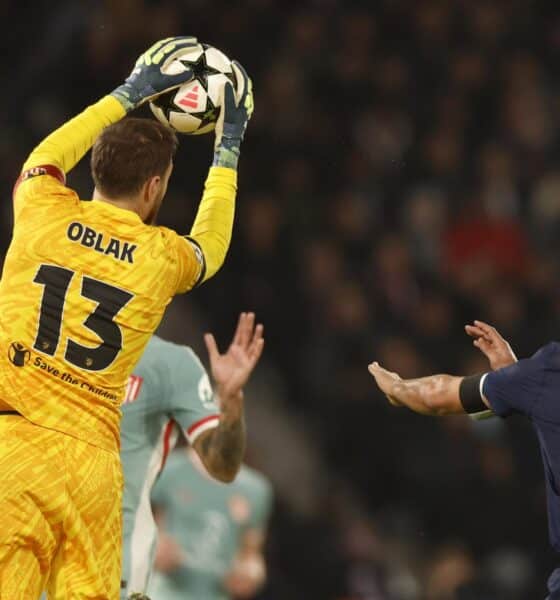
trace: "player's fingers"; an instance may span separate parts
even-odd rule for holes
[[[158,64],[163,61],[168,62],[173,59],[186,48],[195,46],[197,42],[196,38],[192,37],[178,37],[176,38],[172,38],[158,48],[151,53],[151,62],[154,64]]]
[[[496,347],[507,343],[495,329],[490,332],[484,332],[484,337],[489,343]]]
[[[263,336],[264,328],[262,324],[258,324],[254,331],[253,337],[250,344],[248,349],[248,353],[251,358],[255,355],[258,350],[259,352],[259,347],[264,340]],[[263,348],[260,348],[261,353]]]
[[[230,348],[228,353],[234,360],[239,368],[245,369],[250,365],[250,360],[245,349],[238,345],[235,345]]]
[[[377,385],[384,393],[387,392],[386,377],[384,377],[384,370],[376,361],[368,365],[368,370],[375,380]]]
[[[222,100],[222,104],[224,108],[224,114],[230,114],[236,109],[237,105],[234,91],[233,86],[230,82],[226,82],[222,92],[223,96]]]
[[[466,325],[465,328],[467,334],[472,337],[482,337],[485,335],[484,331],[480,328],[476,326],[472,325]]]
[[[193,46],[190,44],[180,43],[182,44],[175,44],[169,48],[166,53],[160,52],[158,54],[153,60],[154,64],[159,64],[162,72],[166,72],[167,69],[171,63],[184,54],[185,49]],[[191,71],[191,69],[187,69],[185,63],[181,63],[185,68],[184,72]]]
[[[236,79],[235,99],[237,106],[244,105],[247,115],[247,119],[250,120],[253,114],[255,105],[253,91],[253,84],[251,79],[241,64],[237,61],[233,61],[232,66]]]
[[[261,323],[257,324],[253,331],[252,339],[251,341],[251,345],[263,337],[264,327]]]
[[[240,333],[241,333],[240,345],[245,349],[247,349],[250,343],[252,336],[254,328],[255,317],[255,313],[251,312],[245,314],[245,321]]]
[[[502,338],[496,329],[496,328],[490,325],[489,324],[479,320],[475,320],[474,323],[477,326],[485,332],[485,334],[491,337],[495,337]]]
[[[139,59],[148,66],[159,61],[155,59],[160,56],[161,50],[169,44],[172,44],[175,38],[171,37],[156,41]]]
[[[173,38],[169,37],[157,41],[140,56],[136,63],[136,66],[143,64],[151,65],[153,54],[157,52],[163,45],[169,42]]]
[[[157,41],[144,53],[147,55],[152,55],[163,46],[175,38],[171,37],[168,37]]]
[[[188,83],[194,79],[194,72],[189,68],[181,73],[174,75],[166,75],[166,87],[162,92],[158,92],[158,95],[178,88],[184,84]]]
[[[252,90],[252,82],[253,81],[249,80],[249,92],[246,96],[244,101],[244,105],[247,113],[247,117],[250,121],[254,112],[255,105],[254,100],[254,96]]]
[[[249,90],[249,82],[250,80],[246,71],[242,65],[237,61],[232,61],[232,68],[235,75],[236,83],[236,87],[235,94],[236,104],[239,104],[241,100],[244,96]]]
[[[480,330],[479,332],[471,336],[474,338],[477,338],[481,340],[483,340],[490,346],[494,345],[496,341],[495,338],[490,337],[489,335],[484,332],[484,331]]]
[[[259,360],[262,355],[263,349],[264,349],[265,341],[263,338],[260,338],[252,348],[249,355],[250,359],[251,369],[255,367]]]
[[[400,375],[398,373],[394,372],[391,371],[383,367],[376,361],[374,361],[371,366],[372,366],[375,371],[378,375],[387,376],[392,379],[400,379]]]
[[[479,349],[485,354],[491,352],[493,349],[493,345],[485,339],[482,337],[473,341],[473,345]]]
[[[368,369],[371,374],[375,376],[380,375],[384,370],[379,364],[377,361],[375,361],[368,365]]]
[[[239,332],[239,337],[238,342],[240,347],[246,352],[252,333],[252,328],[250,314],[252,313],[244,313]]]
[[[211,362],[219,357],[219,352],[214,336],[210,333],[205,333],[204,338],[205,343]]]
[[[249,79],[247,72],[240,62],[236,60],[235,60],[233,61],[232,62],[232,66],[236,72],[236,76],[239,77],[243,78],[243,80],[248,81]]]
[[[239,345],[240,343],[241,335],[241,331],[245,321],[246,312],[242,312],[239,316],[237,325],[232,342],[232,345]]]
[[[187,35],[185,36],[177,36],[173,39],[177,40],[177,42],[185,45],[194,46],[198,44],[198,40],[196,36]]]

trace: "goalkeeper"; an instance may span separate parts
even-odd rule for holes
[[[234,212],[239,149],[252,108],[251,84],[240,65],[234,65],[240,86],[236,93],[228,82],[223,91],[223,108],[216,126],[215,154],[195,221],[188,237],[154,224],[170,178],[177,141],[175,134],[153,119],[122,118],[141,104],[192,79],[191,71],[168,76],[165,69],[181,51],[197,43],[194,37],[176,37],[159,41],[139,58],[130,76],[121,86],[47,137],[28,157],[14,190],[14,229],[0,284],[0,511],[3,520],[0,535],[0,599],[21,600],[36,598],[45,587],[51,598],[118,599],[121,561],[121,499],[122,477],[119,456],[120,405],[127,380],[174,294],[188,291],[214,275],[223,263],[230,243]],[[84,202],[64,183],[67,174],[93,145],[91,168],[95,186],[92,202]]]

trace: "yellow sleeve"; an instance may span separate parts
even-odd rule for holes
[[[176,268],[177,275],[174,288],[171,294],[183,293],[187,292],[204,280],[205,272],[205,264],[201,249],[195,242],[188,238],[171,231],[174,243],[177,269]]]
[[[210,169],[205,185],[205,189],[195,220],[194,224],[188,237],[194,241],[201,249],[204,260],[205,269],[199,282],[205,281],[214,275],[222,265],[225,259],[231,240],[235,209],[235,202],[237,187],[237,171],[233,169],[215,166]]]
[[[22,170],[23,175],[27,171],[36,167],[50,165],[56,168],[64,174],[70,171],[92,146],[95,140],[105,127],[123,118],[126,113],[120,102],[111,96],[106,96],[60,127],[43,140],[33,151],[25,163]]]

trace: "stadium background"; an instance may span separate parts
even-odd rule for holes
[[[542,468],[530,426],[519,419],[473,424],[466,418],[428,419],[388,407],[365,369],[372,358],[408,377],[440,371],[469,374],[486,368],[463,332],[463,324],[477,317],[495,324],[523,356],[557,335],[559,299],[560,146],[557,66],[560,55],[560,18],[554,4],[527,0],[377,0],[373,2],[247,0],[243,2],[110,0],[0,2],[2,25],[0,175],[0,252],[8,247],[11,224],[10,188],[26,155],[47,132],[119,84],[142,49],[165,35],[194,34],[240,60],[254,78],[256,109],[241,155],[238,213],[233,243],[226,265],[211,283],[172,304],[160,333],[202,351],[201,332],[211,328],[225,343],[240,309],[254,309],[266,327],[267,349],[249,393],[249,462],[270,476],[278,494],[268,547],[270,582],[259,598],[274,600],[447,600],[464,583],[461,598],[526,600],[544,597],[545,576],[556,561],[547,544]],[[160,223],[185,231],[189,228],[211,156],[212,136],[183,140]],[[87,199],[91,190],[86,160],[68,180]]]

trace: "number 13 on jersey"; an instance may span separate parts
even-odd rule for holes
[[[116,316],[134,296],[129,292],[84,275],[81,284],[81,296],[97,303],[97,307],[84,318],[83,325],[100,337],[101,343],[96,347],[84,346],[69,338],[67,339],[64,354],[65,361],[77,367],[90,371],[102,371],[111,365],[117,357],[122,348],[122,331],[114,320]],[[43,291],[38,322],[37,334],[33,346],[37,351],[54,357],[60,344],[61,330],[67,294],[70,284],[76,273],[69,269],[43,263],[38,270],[33,283],[43,286]]]

